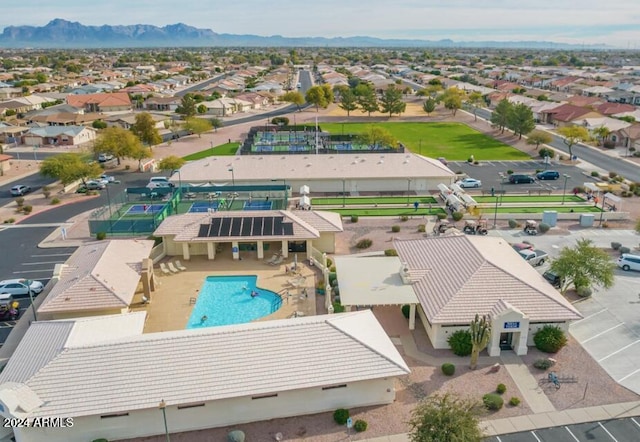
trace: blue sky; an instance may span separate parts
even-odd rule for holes
[[[180,22],[201,28],[207,28],[219,33],[273,35],[277,34],[291,37],[310,36],[330,37],[364,35],[383,38],[410,38],[434,40],[446,38],[458,41],[495,40],[499,41],[538,40],[579,44],[602,43],[624,48],[640,49],[640,5],[638,0],[537,0],[533,1],[511,0],[326,0],[322,1],[296,0],[241,0],[237,1],[215,0],[108,0],[100,2],[73,0],[54,1],[48,0],[21,0],[3,5],[0,28],[12,25],[30,25],[41,26],[56,17],[91,25],[104,25],[151,24],[160,26]]]

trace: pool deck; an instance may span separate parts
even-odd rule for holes
[[[185,329],[203,283],[207,276],[254,275],[258,277],[257,286],[280,294],[283,299],[282,307],[277,311],[257,321],[289,318],[300,312],[306,316],[316,315],[315,283],[320,274],[318,270],[309,266],[307,262],[298,263],[298,274],[305,277],[304,283],[297,288],[288,283],[298,275],[285,272],[285,265],[290,268],[293,262],[291,256],[278,266],[269,265],[261,260],[246,258],[240,261],[221,256],[214,261],[207,260],[206,257],[194,257],[189,261],[180,260],[187,270],[176,274],[164,275],[157,264],[154,270],[158,284],[151,296],[151,301],[147,304],[142,304],[142,291],[137,292],[131,307],[131,311],[147,311],[144,333],[149,333]],[[167,257],[160,262],[175,262]],[[305,287],[308,297],[302,294]],[[271,254],[265,254],[267,259]]]

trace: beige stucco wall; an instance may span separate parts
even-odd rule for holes
[[[121,309],[115,308],[111,309],[91,310],[85,310],[66,312],[48,313],[44,313],[38,312],[38,320],[55,320],[75,318],[88,317],[94,316],[115,315],[120,314],[127,313],[128,308],[123,308]]]
[[[335,253],[335,233],[331,232],[321,232],[319,238],[313,240],[313,247],[318,250],[325,253]]]
[[[347,387],[325,390],[318,388],[299,390],[280,393],[277,397],[254,399],[250,397],[236,398],[207,403],[205,406],[182,409],[168,405],[165,412],[170,433],[217,427],[278,418],[332,411],[341,407],[350,408],[391,403],[395,399],[394,378],[383,379],[350,383]],[[128,416],[105,418],[93,416],[74,419],[74,426],[63,430],[57,429],[31,429],[17,430],[20,434],[17,440],[25,442],[84,442],[99,438],[113,440],[164,434],[164,427],[162,413],[158,408],[130,412]],[[157,398],[158,403],[163,398]]]

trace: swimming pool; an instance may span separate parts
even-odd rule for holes
[[[197,300],[187,324],[187,329],[246,323],[268,315],[278,310],[282,304],[281,298],[274,292],[256,287],[257,275],[242,275],[240,276],[210,276],[206,278],[202,286]],[[257,292],[257,295],[252,297],[252,292]]]

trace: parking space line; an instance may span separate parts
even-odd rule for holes
[[[11,272],[14,274],[34,273],[45,273],[52,272],[55,270],[52,268],[50,269],[31,270],[27,270],[17,271]]]
[[[591,337],[586,340],[581,342],[581,344],[584,344],[590,341],[619,327],[625,324],[624,323],[623,321],[622,323],[620,323],[615,326],[601,332]]]
[[[616,438],[607,430],[601,422],[598,422],[598,425],[610,436],[613,441],[618,442]]]
[[[633,418],[630,418],[636,426],[640,427],[640,424],[634,419],[636,418],[631,417]]]
[[[49,254],[35,255],[31,255],[32,258],[36,257],[48,257],[65,256],[69,256],[72,254],[70,253],[66,253],[64,254]]]
[[[617,380],[618,384],[619,383],[634,375],[639,372],[640,372],[640,369],[638,369],[620,379]]]
[[[580,442],[580,441],[571,431],[568,426],[566,426],[564,427],[573,438],[576,442]]]
[[[616,354],[640,342],[640,340],[638,340],[634,342],[623,347],[618,350],[617,350],[602,358],[597,360],[597,362],[599,362],[603,361]]]
[[[502,442],[502,441],[499,436],[495,435],[497,436],[495,436],[498,442]]]
[[[608,309],[609,308],[604,308],[604,309],[585,317],[584,318],[573,322],[572,325],[574,325],[581,322],[591,318],[602,313],[607,311]]]
[[[541,439],[539,439],[535,433],[535,431],[531,431],[532,436],[533,435],[537,442],[542,442]]]
[[[20,264],[22,265],[27,266],[50,264],[58,264],[62,262],[60,261],[45,261],[43,262],[24,263]]]

